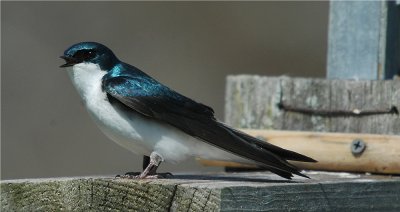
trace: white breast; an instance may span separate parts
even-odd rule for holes
[[[151,151],[155,151],[163,157],[165,161],[174,162],[183,160],[189,156],[196,156],[208,159],[214,159],[243,162],[248,161],[241,158],[221,150],[190,136],[171,126],[154,121],[139,114],[133,111],[128,111],[116,106],[111,105],[107,98],[106,93],[101,90],[101,79],[107,72],[101,70],[98,65],[90,63],[81,63],[69,68],[68,72],[72,81],[82,98],[90,114],[100,128],[109,138],[125,148],[137,154],[144,155],[150,155]]]

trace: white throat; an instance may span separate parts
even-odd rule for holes
[[[74,85],[85,102],[86,104],[90,99],[87,98],[92,94],[100,89],[101,89],[101,84],[102,78],[107,72],[102,70],[98,64],[90,63],[80,63],[68,68],[67,71]]]

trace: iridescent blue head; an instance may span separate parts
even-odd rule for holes
[[[65,49],[64,56],[59,56],[67,62],[59,67],[67,67],[72,66],[76,64],[83,63],[91,63],[98,64],[102,70],[109,71],[116,63],[120,62],[111,50],[105,46],[99,43],[93,42],[82,42],[73,45],[66,50]]]

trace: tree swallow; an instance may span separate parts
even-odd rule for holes
[[[316,162],[314,159],[270,144],[228,126],[215,118],[213,109],[184,96],[169,88],[135,67],[119,60],[110,49],[100,43],[92,42],[82,42],[73,45],[67,49],[61,57],[67,62],[59,67],[65,67],[73,83],[80,95],[89,113],[103,133],[118,144],[132,152],[150,157],[150,163],[137,178],[150,178],[156,176],[156,170],[162,161],[174,163],[184,160],[189,157],[197,157],[208,159],[239,162],[249,164],[254,164],[263,167],[284,178],[291,179],[294,174],[305,177],[295,166],[286,161],[290,160],[308,162]]]

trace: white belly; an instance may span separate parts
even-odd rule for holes
[[[91,116],[99,127],[109,138],[123,147],[137,154],[144,155],[150,155],[151,152],[155,151],[163,157],[166,162],[175,162],[183,160],[190,156],[195,156],[210,159],[244,162],[249,162],[244,159],[219,149],[195,138],[169,125],[159,123],[143,116],[133,111],[128,111],[122,108],[111,105],[107,98],[106,93],[101,90],[101,79],[107,72],[101,71],[98,65],[86,63],[74,65],[72,69],[68,70],[71,78],[74,84],[81,96]]]

